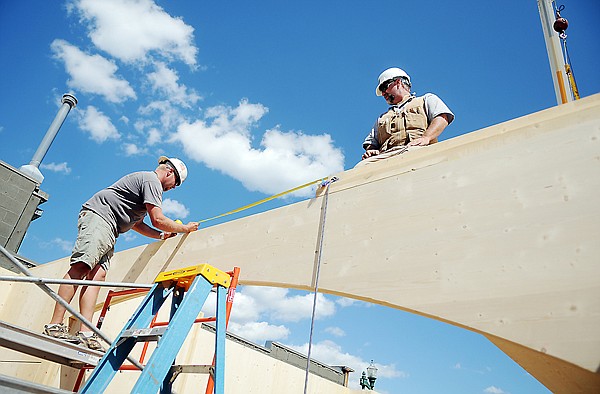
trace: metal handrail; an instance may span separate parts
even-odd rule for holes
[[[113,342],[111,339],[99,330],[88,320],[76,310],[45,283],[41,282],[33,282],[74,316],[87,326],[109,345]],[[13,264],[17,268],[25,275],[28,277],[33,278],[33,276],[27,267],[19,261],[0,244],[0,252],[4,254]],[[129,356],[126,358],[139,369],[143,371],[143,366],[136,360]]]
[[[136,283],[116,282],[94,281],[87,280],[65,279],[43,278],[33,277],[25,276],[27,277],[9,276],[0,276],[0,281],[24,282],[33,283],[58,284],[67,284],[91,286],[106,287],[135,288],[149,289],[154,286],[151,284],[142,284]]]

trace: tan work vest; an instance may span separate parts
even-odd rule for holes
[[[378,132],[378,141],[380,146],[379,151],[383,152],[397,146],[404,146],[414,139],[421,137],[424,133],[428,126],[428,121],[423,97],[416,97],[412,96],[407,98],[404,105],[399,111],[395,111],[393,107],[379,117],[377,122]],[[437,139],[431,142],[437,142]]]

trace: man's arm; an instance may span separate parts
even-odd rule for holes
[[[363,148],[365,149],[365,153],[361,156],[363,160],[369,157],[374,156],[380,154],[379,148],[379,144],[377,138],[377,121],[372,128],[370,132],[366,137],[363,143]]]
[[[428,127],[425,131],[422,137],[417,138],[409,142],[407,146],[425,146],[430,144],[437,139],[437,138],[449,124],[450,118],[449,114],[444,113],[437,116],[433,119]]]
[[[149,226],[141,220],[140,219],[132,228],[132,229],[144,236],[151,238],[158,239],[164,238],[164,236],[161,237],[161,232],[154,229]]]
[[[147,211],[153,226],[161,230],[166,232],[183,233],[187,233],[192,232],[197,230],[198,226],[198,222],[190,222],[186,224],[178,223],[173,220],[166,217],[163,213],[161,208],[157,206],[150,204],[146,204]]]

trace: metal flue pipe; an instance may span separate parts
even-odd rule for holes
[[[44,178],[39,169],[41,162],[45,156],[70,110],[77,105],[77,100],[75,96],[70,94],[64,94],[61,101],[62,105],[59,110],[53,121],[49,127],[43,139],[29,164],[21,167],[20,170],[30,176],[40,184]]]

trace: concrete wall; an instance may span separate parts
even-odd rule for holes
[[[39,189],[39,184],[34,180],[8,164],[0,160],[0,244],[13,253],[17,253],[31,221],[37,218],[41,213],[38,207],[41,203],[47,201],[48,196]],[[7,267],[12,270],[12,266],[4,256],[0,254],[0,266]]]

